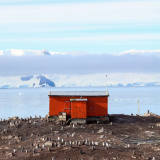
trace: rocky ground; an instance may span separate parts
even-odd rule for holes
[[[150,116],[146,117],[140,116],[116,115],[111,115],[110,118],[110,122],[105,124],[99,124],[95,123],[82,125],[62,125],[55,121],[53,122],[48,122],[43,118],[34,118],[20,119],[17,117],[11,118],[7,120],[0,121],[0,159],[3,160],[7,159],[24,160],[70,160],[68,159],[75,160],[98,160],[96,159],[105,160],[117,160],[121,159],[125,160],[138,159],[145,159],[156,160],[160,159],[160,116]]]

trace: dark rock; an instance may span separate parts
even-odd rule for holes
[[[25,77],[21,77],[21,80],[24,81],[28,81],[34,77],[32,76],[27,76]]]
[[[39,85],[42,85],[40,86],[45,87],[45,84],[47,84],[52,87],[55,87],[55,83],[45,77],[41,75],[40,75],[36,77],[38,78],[36,79],[40,79]]]

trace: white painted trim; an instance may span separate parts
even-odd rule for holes
[[[87,99],[70,99],[70,101],[87,101]]]

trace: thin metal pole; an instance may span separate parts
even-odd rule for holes
[[[138,101],[138,115],[140,115],[139,104],[139,98]]]
[[[106,93],[108,89],[107,86],[107,74],[106,76]],[[107,116],[108,114],[108,95],[107,97]]]
[[[106,92],[108,90],[107,87],[107,74],[106,77]]]

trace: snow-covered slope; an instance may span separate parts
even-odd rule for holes
[[[90,53],[78,51],[66,52],[61,52],[49,51],[45,49],[41,50],[31,50],[13,49],[9,49],[7,50],[0,50],[0,55],[5,55],[20,56],[24,56],[25,54],[25,56],[29,55],[27,56],[34,55],[50,55],[59,54],[63,55],[67,54],[74,55],[81,55],[92,54],[96,54],[94,53]],[[132,50],[123,51],[125,52],[115,53],[110,53],[108,54],[120,56],[125,55],[155,55],[160,56],[160,50],[140,50],[130,49]]]
[[[79,55],[90,54],[94,54],[92,53],[82,52],[78,51],[66,52],[61,52],[49,51],[45,49],[41,50],[26,50],[22,49],[24,50],[20,49],[8,49],[6,50],[0,50],[0,56],[4,55],[11,56],[29,56],[38,55],[36,56],[43,55],[52,55],[59,54],[64,55],[68,54],[73,55]]]
[[[10,49],[6,50],[2,50],[0,51],[0,55],[15,56],[24,56],[39,55],[47,55],[56,54],[56,52],[53,52],[51,53],[45,49],[41,50],[27,50],[13,49]]]
[[[0,80],[0,88],[23,88],[38,87],[55,87],[55,86],[54,82],[53,82],[47,78],[46,77],[48,76],[44,76],[40,75],[39,76],[35,75],[36,76],[32,76],[20,77],[19,76],[13,77],[1,77]]]
[[[0,88],[20,88],[39,87],[55,87],[53,86],[60,87],[75,87],[82,86],[80,87],[95,86],[106,86],[106,74],[90,74],[86,75],[40,75],[20,77],[19,76],[11,77],[0,77]],[[129,73],[111,73],[107,74],[107,85],[110,86],[155,86],[160,85],[160,75],[158,74],[149,74]]]
[[[78,75],[50,75],[50,79],[54,81],[57,88],[58,87],[67,87],[86,86],[106,86],[106,74],[107,74],[107,85],[110,86],[122,86],[120,85],[127,86],[139,86],[160,85],[160,74],[147,74],[133,73],[104,73],[101,74],[96,74]]]

